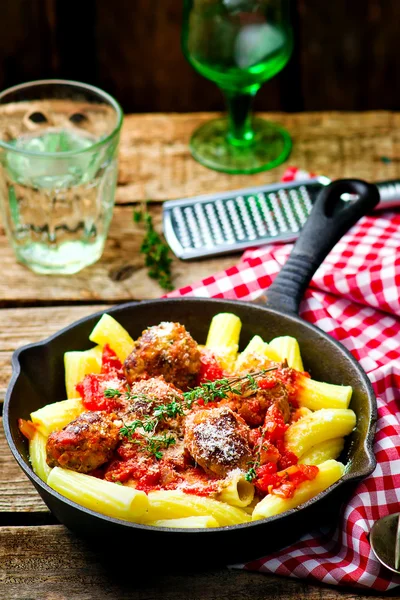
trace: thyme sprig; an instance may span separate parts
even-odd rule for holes
[[[245,480],[251,483],[256,477],[257,476],[256,469],[257,467],[258,469],[259,463],[256,461],[255,461],[250,464],[252,465],[245,474]]]
[[[162,457],[161,449],[166,448],[175,443],[175,438],[166,434],[155,435],[155,431],[161,422],[181,416],[185,416],[195,402],[199,403],[200,399],[204,404],[227,398],[229,394],[241,395],[250,391],[257,391],[259,379],[266,373],[277,369],[279,367],[275,366],[267,369],[263,369],[253,373],[237,377],[228,377],[213,381],[207,381],[181,395],[171,393],[171,402],[156,405],[151,414],[141,419],[135,419],[129,423],[125,423],[120,430],[120,436],[127,439],[131,442],[142,446],[144,450],[158,459]],[[124,397],[128,402],[137,399],[150,403],[155,401],[150,395],[132,393],[130,387],[124,392],[110,387],[103,392],[106,398]]]
[[[163,457],[162,449],[166,449],[175,444],[176,440],[174,436],[165,432],[159,435],[147,435],[143,434],[139,437],[134,437],[134,431],[131,424],[125,426],[120,430],[125,429],[124,435],[128,438],[130,442],[138,445],[147,453],[154,456],[158,461]]]
[[[237,395],[241,395],[250,390],[255,392],[258,388],[258,380],[266,373],[270,371],[277,370],[278,367],[274,366],[267,369],[263,369],[253,373],[237,377],[229,377],[213,381],[208,381],[201,384],[195,388],[183,394],[186,405],[189,410],[195,401],[203,400],[204,404],[218,400],[227,398],[229,393]]]
[[[135,223],[144,222],[145,228],[145,234],[139,251],[145,256],[145,264],[148,269],[148,275],[153,279],[157,280],[162,289],[170,292],[174,287],[172,283],[171,266],[172,259],[170,256],[170,250],[168,246],[162,239],[154,227],[152,217],[147,210],[146,205],[142,210],[133,212],[133,219]]]

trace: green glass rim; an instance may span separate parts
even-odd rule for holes
[[[95,142],[86,148],[64,152],[37,152],[30,150],[20,149],[5,142],[0,139],[0,147],[10,151],[24,155],[47,158],[63,159],[92,151],[102,146],[110,141],[120,132],[124,117],[122,108],[116,99],[106,92],[92,85],[72,80],[54,79],[40,79],[13,86],[4,90],[0,94],[0,106],[2,98],[9,93],[16,92],[33,86],[48,85],[62,85],[74,87],[89,91],[101,97],[105,100],[115,109],[117,117],[117,123],[113,130],[105,137]]]

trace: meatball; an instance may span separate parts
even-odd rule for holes
[[[197,411],[188,416],[185,421],[185,430],[184,443],[193,459],[208,473],[224,477],[231,471],[237,468],[245,470],[251,458],[251,452],[249,444],[249,428],[239,416],[235,415],[229,407],[224,406],[211,409]]]
[[[183,401],[183,394],[172,384],[167,384],[163,377],[155,377],[153,378],[135,382],[131,385],[129,393],[130,399],[123,412],[118,414],[123,418],[141,418],[152,415],[155,408],[159,405],[169,404],[173,401]]]
[[[51,467],[58,466],[83,473],[89,473],[109,460],[119,441],[119,429],[112,421],[108,415],[96,412],[85,412],[61,430],[51,433],[47,441],[46,449],[47,453],[47,464]]]
[[[124,363],[124,372],[129,383],[143,379],[162,375],[166,381],[175,384],[179,389],[186,390],[194,385],[200,369],[200,353],[196,342],[181,324],[170,322],[163,322],[158,325],[146,329],[136,341],[133,350]]]
[[[235,413],[239,414],[250,427],[257,427],[263,424],[267,410],[271,405],[276,404],[283,416],[285,422],[289,422],[290,414],[289,395],[286,386],[280,381],[269,379],[271,387],[264,389],[260,388],[250,394],[238,395],[230,393],[229,397],[223,400],[222,404],[229,406]]]

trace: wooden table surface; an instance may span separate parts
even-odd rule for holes
[[[2,229],[0,233],[0,249],[2,260],[0,284],[0,395],[2,403],[11,372],[10,361],[12,352],[21,345],[42,339],[75,320],[104,306],[128,300],[158,297],[162,292],[156,283],[148,278],[139,250],[142,234],[140,226],[132,222],[133,205],[144,200],[152,202],[150,209],[156,224],[160,226],[162,200],[215,191],[221,191],[278,181],[286,166],[252,176],[229,176],[206,169],[193,160],[188,151],[189,136],[193,129],[213,115],[207,114],[133,115],[126,117],[121,142],[120,174],[114,216],[104,255],[98,263],[73,276],[38,276],[16,263]],[[291,599],[307,597],[311,599],[367,598],[362,592],[338,589],[279,577],[221,569],[204,572],[156,572],[149,574],[135,573],[134,564],[128,574],[107,568],[105,553],[94,550],[58,524],[13,459],[0,428],[0,600],[61,600],[186,599],[222,600],[226,598],[259,600],[268,598]],[[292,133],[294,145],[289,164],[332,177],[359,177],[374,181],[400,177],[400,113],[358,113],[270,114],[269,118],[280,121]],[[187,263],[173,260],[174,285],[179,287],[235,264],[240,255]]]

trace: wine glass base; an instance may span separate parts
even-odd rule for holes
[[[207,122],[193,133],[190,143],[191,153],[196,160],[206,167],[223,172],[235,174],[249,174],[271,169],[285,161],[289,155],[292,147],[291,139],[287,131],[274,123],[258,118],[253,119],[253,124],[254,137],[252,141],[241,145],[235,145],[228,141],[228,121],[225,117]]]

